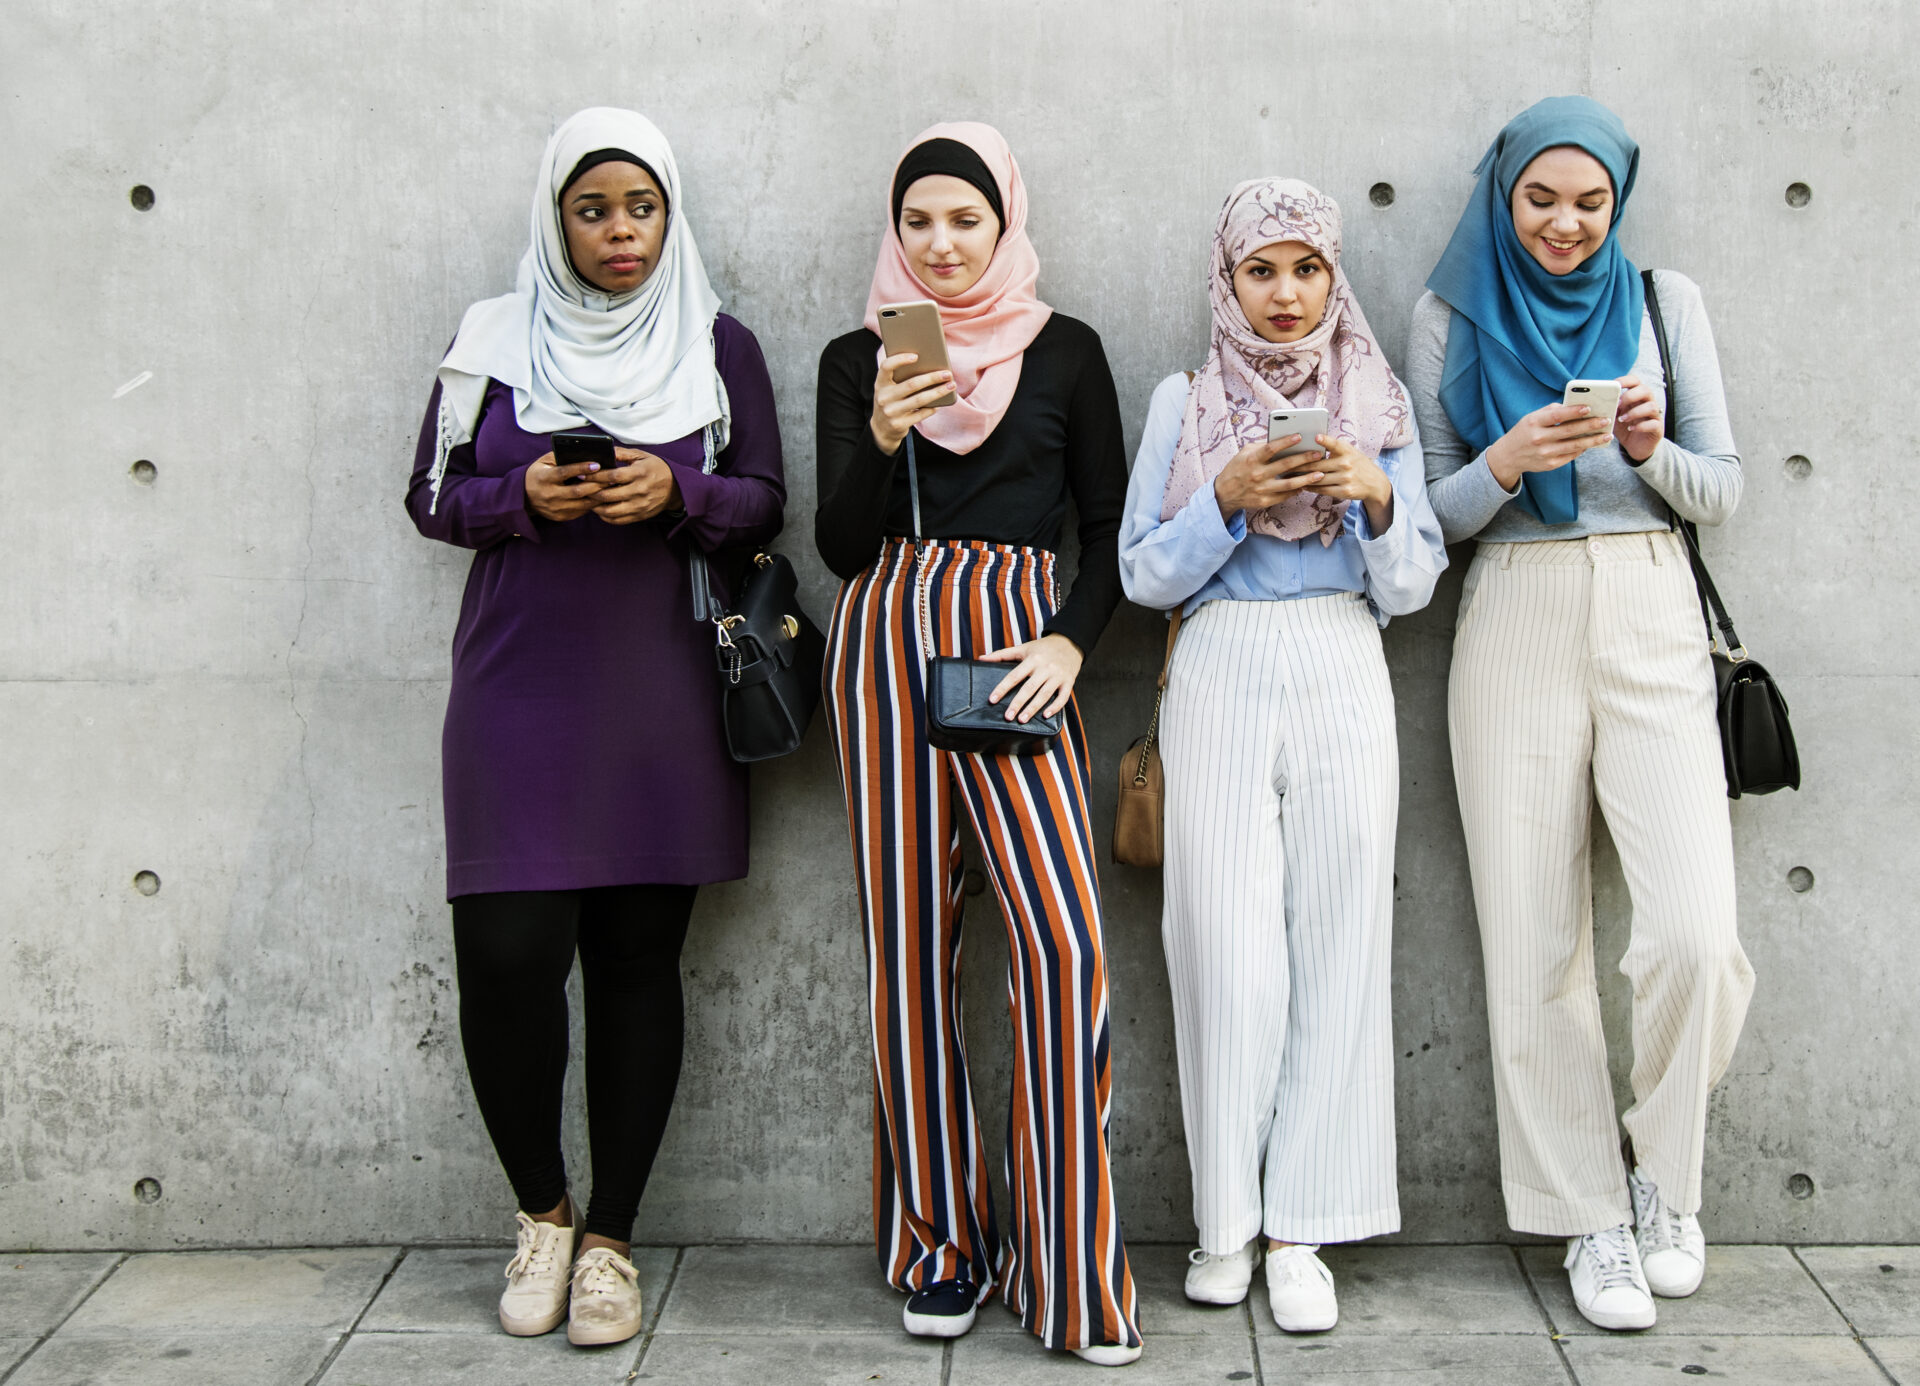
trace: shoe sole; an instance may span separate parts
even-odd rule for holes
[[[1132,1364],[1142,1356],[1143,1346],[1126,1347],[1121,1345],[1110,1345],[1102,1344],[1069,1350],[1073,1355],[1093,1365],[1105,1367],[1118,1367]]]
[[[1610,1314],[1580,1306],[1576,1303],[1576,1307],[1585,1319],[1596,1326],[1612,1331],[1640,1331],[1653,1327],[1658,1317],[1654,1312],[1648,1312],[1642,1321],[1636,1316]]]
[[[1278,1314],[1274,1315],[1276,1325],[1282,1330],[1289,1333],[1313,1333],[1330,1331],[1337,1325],[1338,1317],[1336,1312],[1333,1316],[1323,1319],[1304,1320],[1298,1319],[1290,1321],[1281,1318]]]
[[[1218,1297],[1202,1293],[1197,1293],[1191,1288],[1185,1288],[1185,1295],[1191,1302],[1220,1306],[1231,1306],[1241,1304],[1247,1296],[1249,1287],[1243,1285],[1238,1292],[1230,1297]]]
[[[541,1336],[552,1332],[568,1319],[567,1306],[563,1305],[558,1311],[544,1318],[524,1319],[513,1317],[501,1309],[498,1314],[499,1321],[504,1331],[509,1335],[526,1337]]]
[[[1660,1298],[1675,1299],[1683,1299],[1691,1296],[1698,1290],[1702,1281],[1698,1277],[1683,1288],[1664,1287],[1653,1284],[1649,1279],[1649,1286],[1651,1293]]]
[[[961,1316],[916,1314],[909,1309],[903,1311],[903,1326],[908,1333],[917,1336],[936,1338],[956,1338],[964,1335],[974,1326],[977,1308],[970,1308]]]
[[[630,1326],[621,1325],[589,1328],[578,1328],[570,1322],[567,1336],[570,1343],[576,1346],[595,1346],[613,1344],[629,1340],[641,1331],[641,1323],[637,1320]]]

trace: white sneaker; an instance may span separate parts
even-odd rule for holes
[[[503,1330],[514,1336],[538,1336],[554,1330],[568,1315],[568,1280],[576,1234],[575,1228],[538,1222],[523,1212],[515,1212],[518,1229],[518,1249],[506,1269],[507,1287],[499,1301],[498,1314]]]
[[[1568,1270],[1575,1304],[1584,1317],[1597,1326],[1614,1330],[1638,1330],[1654,1326],[1656,1311],[1639,1258],[1631,1227],[1624,1223],[1616,1227],[1569,1239],[1564,1267]]]
[[[568,1342],[581,1346],[616,1343],[632,1338],[642,1327],[642,1300],[637,1284],[637,1270],[630,1261],[609,1247],[597,1246],[584,1253],[573,1266]]]
[[[1266,1256],[1265,1269],[1270,1307],[1278,1328],[1291,1333],[1319,1332],[1332,1329],[1338,1321],[1337,1301],[1331,1272],[1317,1256],[1317,1245],[1289,1245],[1273,1248]]]
[[[1129,1365],[1142,1357],[1143,1344],[1129,1346],[1122,1344],[1099,1344],[1070,1349],[1074,1355],[1094,1365],[1112,1367]]]
[[[1224,1254],[1211,1254],[1197,1248],[1189,1253],[1190,1268],[1185,1277],[1185,1295],[1190,1301],[1218,1305],[1235,1305],[1241,1303],[1247,1294],[1258,1257],[1258,1239],[1236,1251]]]
[[[1635,1218],[1636,1242],[1646,1282],[1655,1296],[1681,1299],[1694,1293],[1701,1283],[1704,1271],[1705,1243],[1697,1215],[1677,1215],[1662,1201],[1655,1182],[1643,1167],[1635,1166],[1629,1179]]]

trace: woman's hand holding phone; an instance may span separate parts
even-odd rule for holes
[[[1081,651],[1068,637],[1051,633],[1028,642],[978,656],[982,661],[1016,663],[1016,667],[996,685],[988,700],[994,704],[1007,697],[1006,720],[1027,723],[1035,714],[1052,715],[1066,706],[1084,659]]]
[[[1643,463],[1650,457],[1664,435],[1664,410],[1653,398],[1651,388],[1641,382],[1637,376],[1620,377],[1622,390],[1616,413],[1613,434],[1624,452],[1634,463]]]
[[[1525,473],[1552,471],[1570,462],[1589,449],[1603,444],[1612,431],[1611,420],[1593,417],[1590,408],[1556,402],[1525,415],[1515,426],[1485,450],[1488,467],[1503,489],[1511,492]]]
[[[909,430],[936,412],[931,401],[944,398],[951,392],[953,372],[944,370],[911,376],[899,383],[893,379],[894,370],[918,360],[914,353],[900,353],[882,359],[876,376],[870,430],[877,446],[888,456],[896,455]]]
[[[1313,493],[1347,501],[1359,500],[1365,507],[1373,534],[1377,537],[1390,528],[1393,512],[1393,493],[1391,481],[1375,459],[1349,440],[1332,435],[1320,434],[1314,440],[1326,451],[1324,460],[1317,464],[1322,479],[1305,488]]]
[[[1230,521],[1233,513],[1263,510],[1281,502],[1296,492],[1314,487],[1323,480],[1324,473],[1318,469],[1325,454],[1305,453],[1283,458],[1278,455],[1301,442],[1300,434],[1291,434],[1248,446],[1238,450],[1214,480],[1214,493],[1223,521]]]
[[[598,474],[599,491],[592,506],[595,516],[608,523],[622,525],[650,520],[664,512],[680,508],[681,497],[673,471],[662,459],[641,449],[617,445],[615,449],[616,467]]]
[[[603,486],[597,464],[586,462],[561,465],[550,451],[528,466],[525,473],[525,490],[529,504],[536,514],[545,519],[562,522],[573,520],[593,509]]]

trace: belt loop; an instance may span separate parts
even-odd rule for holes
[[[1500,566],[1502,570],[1510,569],[1512,563],[1515,546],[1512,542],[1503,546]]]
[[[1662,561],[1659,551],[1659,546],[1657,532],[1647,532],[1647,538],[1651,558],[1654,566],[1661,566]]]

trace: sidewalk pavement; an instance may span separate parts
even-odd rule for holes
[[[600,1349],[572,1349],[561,1333],[514,1340],[499,1332],[494,1308],[510,1248],[364,1248],[146,1253],[18,1253],[0,1256],[0,1386],[75,1386],[96,1381],[158,1386],[432,1386],[455,1382],[500,1386],[643,1382],[738,1386],[878,1382],[904,1386],[1003,1386],[1102,1379],[1100,1369],[1043,1349],[997,1302],[983,1307],[973,1333],[951,1344],[911,1338],[900,1329],[901,1297],[883,1285],[866,1248],[777,1245],[636,1248],[649,1329],[633,1342]],[[1920,1384],[1920,1247],[1712,1247],[1704,1288],[1690,1301],[1660,1301],[1660,1324],[1642,1335],[1593,1330],[1573,1309],[1556,1246],[1366,1246],[1328,1249],[1342,1304],[1340,1326],[1328,1334],[1289,1337],[1273,1327],[1259,1279],[1246,1306],[1204,1310],[1181,1297],[1185,1247],[1132,1247],[1147,1349],[1139,1364],[1110,1375],[1116,1386],[1231,1382],[1414,1386],[1625,1386],[1698,1377],[1767,1386]]]

